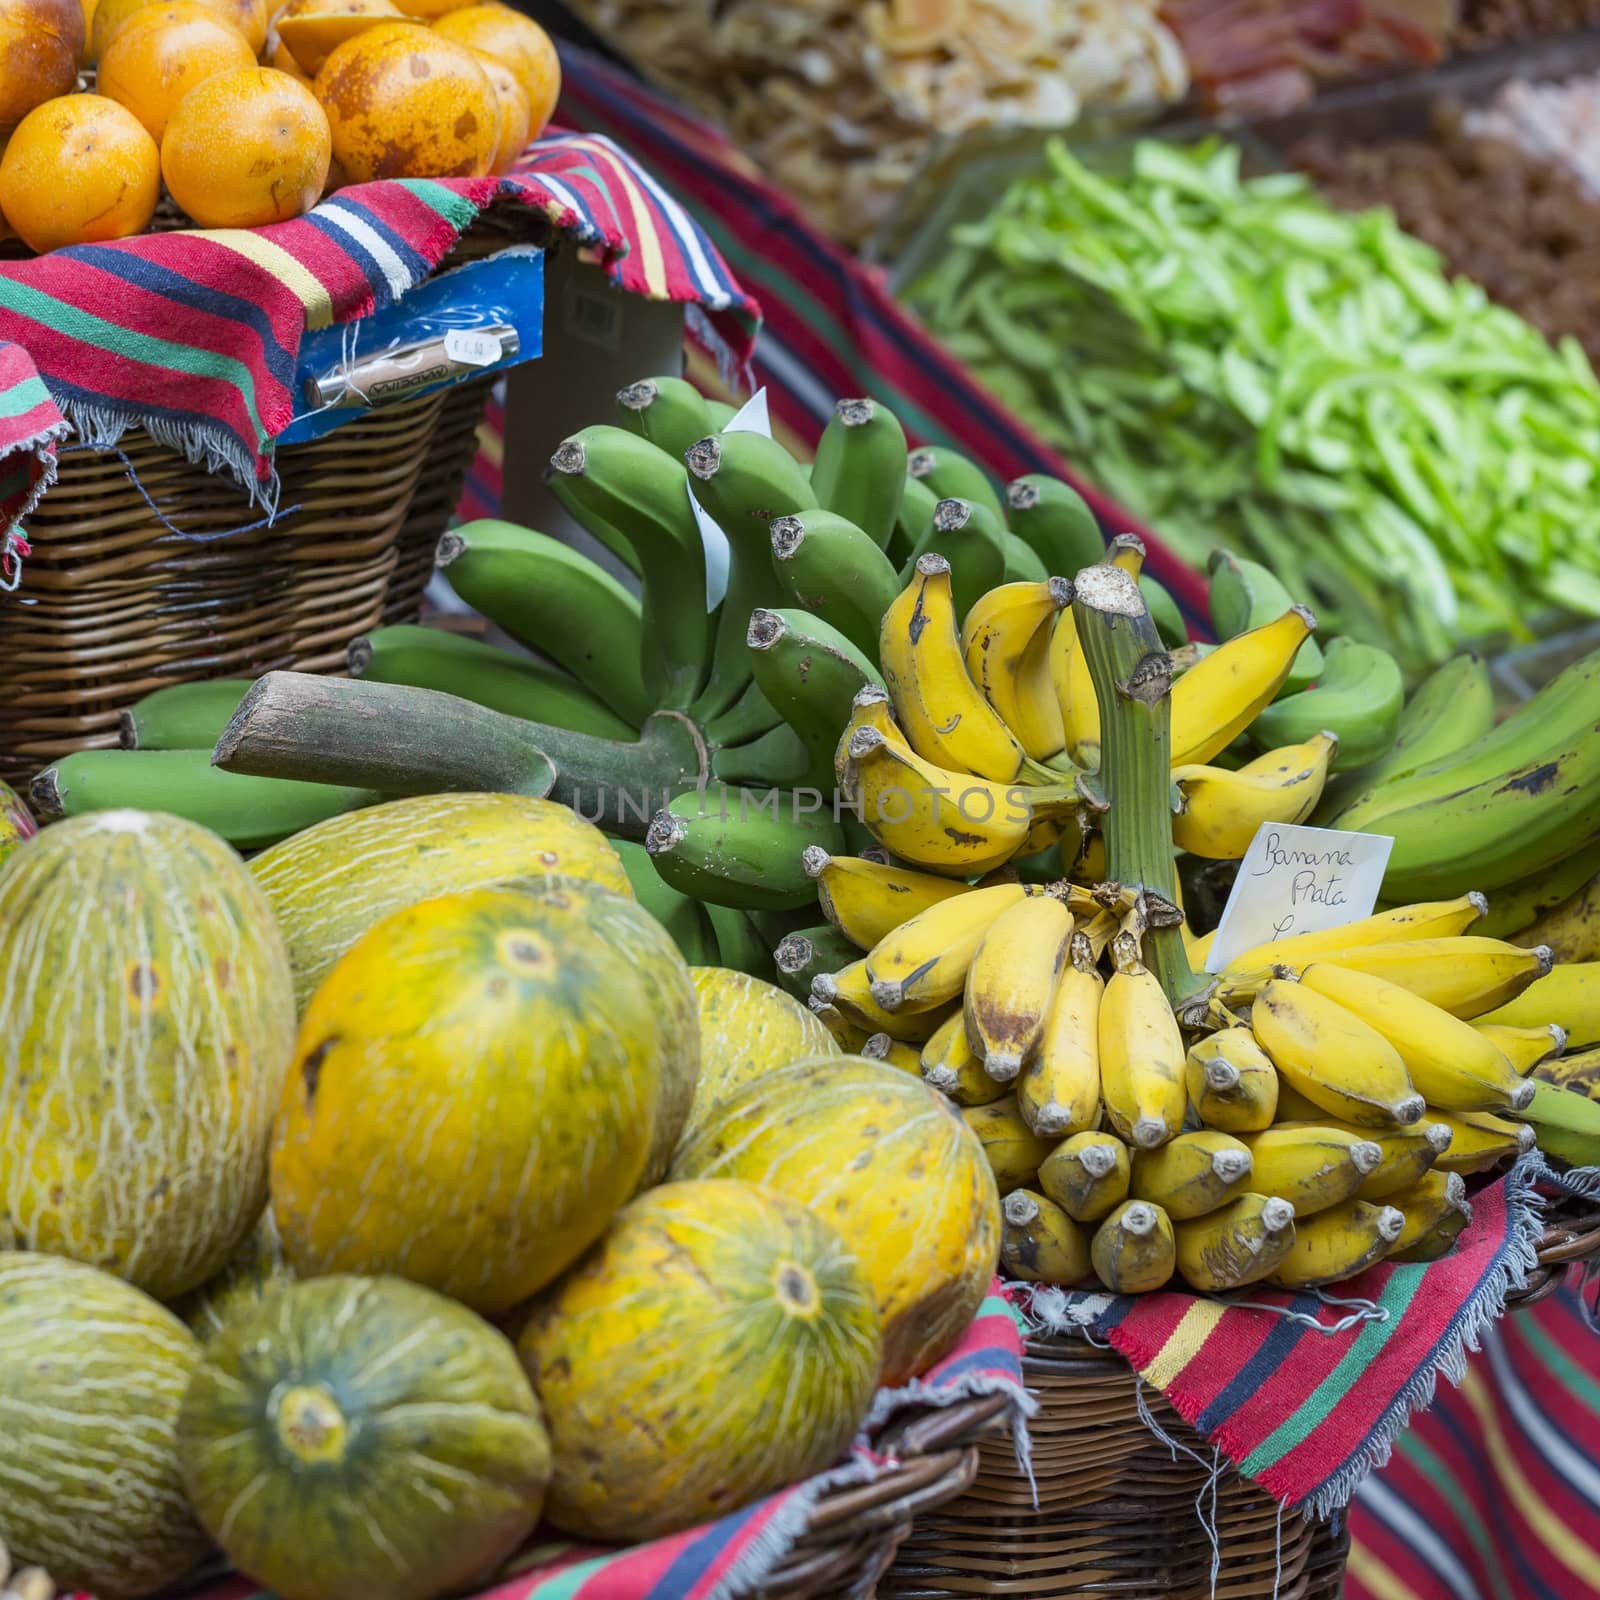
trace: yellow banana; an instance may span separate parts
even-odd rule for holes
[[[804,870],[817,885],[819,903],[826,919],[863,950],[870,950],[904,923],[933,906],[968,893],[967,885],[949,878],[846,856],[833,856],[820,846],[807,846],[802,855]]]
[[[1303,970],[1300,983],[1343,1006],[1388,1040],[1399,1053],[1414,1087],[1431,1106],[1458,1111],[1523,1110],[1532,1099],[1535,1086],[1518,1075],[1507,1058],[1493,1042],[1467,1024],[1397,984],[1356,969],[1329,963],[1314,963]]]
[[[1066,959],[1075,921],[1063,900],[1046,894],[1030,896],[1002,911],[987,927],[972,959],[965,990],[965,1013],[969,1042],[983,1055],[986,1071],[999,1082],[1012,1082],[1037,1050]]]
[[[1250,1192],[1195,1220],[1174,1222],[1176,1271],[1195,1289],[1204,1293],[1220,1293],[1258,1281],[1276,1269],[1295,1241],[1295,1209],[1287,1200]]]
[[[954,876],[977,877],[1007,863],[1019,852],[1040,809],[1059,812],[1076,806],[1076,798],[1068,788],[1025,790],[938,768],[913,753],[895,750],[875,728],[859,728],[850,738],[849,787],[861,806],[861,819],[881,845],[909,864]]]
[[[1301,645],[1317,626],[1313,614],[1303,606],[1295,606],[1272,622],[1229,639],[1174,681],[1171,693],[1171,764],[1176,767],[1208,762],[1235,740],[1273,699],[1287,677]]]
[[[1112,1292],[1132,1294],[1154,1292],[1171,1280],[1175,1265],[1175,1243],[1171,1221],[1160,1206],[1144,1201],[1127,1201],[1107,1216],[1093,1235],[1090,1250],[1095,1275]]]
[[[1502,1007],[1551,970],[1552,961],[1547,949],[1525,950],[1500,940],[1469,936],[1367,945],[1325,952],[1315,959],[1384,979],[1456,1017],[1471,1020]],[[1563,1020],[1553,1015],[1542,1015],[1536,1021]],[[1491,1020],[1506,1020],[1500,1014]]]
[[[1119,920],[1116,914],[1109,911],[1102,911],[1085,923],[1082,930],[1090,943],[1092,957],[1097,964],[1119,928]]]
[[[1049,672],[1062,719],[1067,751],[1075,763],[1087,769],[1097,768],[1100,760],[1101,722],[1096,692],[1080,642],[1073,610],[1069,606],[1061,611],[1053,628],[1048,656]]]
[[[1299,982],[1274,978],[1261,988],[1251,1008],[1251,1027],[1256,1039],[1290,1085],[1327,1114],[1361,1125],[1413,1124],[1422,1118],[1425,1102],[1412,1086],[1400,1055],[1386,1039],[1349,1011]]]
[[[1600,960],[1600,874],[1597,874],[1565,900],[1516,935],[1517,942],[1532,945],[1542,944],[1551,948],[1558,962],[1586,963]]]
[[[1244,1190],[1252,1175],[1252,1157],[1249,1148],[1231,1135],[1209,1129],[1181,1134],[1154,1150],[1136,1150],[1132,1153],[1130,1191],[1132,1198],[1158,1204],[1173,1222],[1189,1220],[1214,1210]]]
[[[980,1106],[998,1101],[1008,1093],[1007,1086],[997,1082],[985,1071],[982,1058],[974,1052],[968,1040],[964,1014],[959,1007],[924,1045],[921,1056],[921,1071],[924,1081],[960,1106]]]
[[[1044,1160],[1039,1169],[1039,1188],[1074,1219],[1086,1223],[1105,1217],[1128,1196],[1131,1174],[1130,1152],[1124,1142],[1109,1134],[1086,1131],[1061,1142]]]
[[[913,577],[883,616],[879,662],[900,725],[914,750],[929,762],[1004,784],[1016,782],[1027,760],[1023,748],[973,682],[963,658],[952,593],[950,562],[934,552],[917,559]]]
[[[1278,1109],[1280,1088],[1278,1072],[1247,1027],[1227,1027],[1196,1042],[1187,1053],[1185,1068],[1186,1091],[1203,1125],[1235,1133],[1256,1131],[1271,1126]]]
[[[1471,1025],[1506,1055],[1514,1070],[1523,1075],[1530,1073],[1536,1067],[1560,1057],[1566,1048],[1566,1032],[1559,1024],[1551,1023],[1536,1027],[1512,1027],[1479,1021]]]
[[[1098,1020],[1104,982],[1096,968],[1087,935],[1080,931],[1070,937],[1069,962],[1061,973],[1035,1055],[1019,1076],[1016,1087],[1019,1109],[1034,1131],[1046,1137],[1063,1138],[1094,1127],[1099,1111],[1101,1086],[1098,1046]]]
[[[1470,1210],[1450,1210],[1409,1249],[1391,1252],[1385,1259],[1397,1263],[1425,1263],[1435,1261],[1449,1254],[1470,1220]]]
[[[1398,1238],[1406,1222],[1403,1212],[1389,1205],[1376,1206],[1360,1200],[1351,1200],[1296,1223],[1296,1240],[1266,1281],[1280,1288],[1298,1290],[1338,1282],[1361,1271],[1382,1258]]]
[[[1323,1123],[1281,1123],[1270,1128],[1240,1136],[1254,1159],[1253,1188],[1285,1199],[1293,1205],[1299,1219],[1354,1198],[1364,1179],[1379,1169],[1382,1159],[1381,1147],[1358,1132]]]
[[[1541,1063],[1533,1070],[1532,1075],[1536,1080],[1572,1089],[1590,1099],[1600,1101],[1600,1046],[1590,1048]]]
[[[1197,936],[1193,934],[1187,921],[1181,927],[1182,938],[1191,969],[1197,973],[1205,973],[1217,930],[1214,929],[1203,935]]]
[[[1413,1249],[1450,1213],[1460,1214],[1463,1222],[1470,1221],[1471,1213],[1465,1182],[1461,1175],[1446,1171],[1432,1171],[1390,1197],[1390,1203],[1403,1212],[1406,1222],[1386,1254],[1392,1256]]]
[[[1243,859],[1262,824],[1297,824],[1310,814],[1320,799],[1338,742],[1336,735],[1322,732],[1306,743],[1277,750],[1235,771],[1203,765],[1176,766],[1171,774],[1183,794],[1185,807],[1173,820],[1173,839],[1178,848],[1201,857],[1225,860]]]
[[[1452,1134],[1451,1144],[1435,1163],[1438,1170],[1463,1174],[1474,1174],[1488,1170],[1533,1148],[1538,1138],[1533,1127],[1486,1113],[1454,1113],[1430,1108],[1428,1118],[1448,1126]]]
[[[1019,1188],[1038,1188],[1038,1174],[1041,1164],[1052,1152],[1053,1142],[1036,1136],[1021,1117],[1014,1096],[1008,1095],[1002,1099],[986,1105],[964,1108],[961,1114],[983,1145],[1002,1197]]]
[[[873,998],[864,958],[833,974],[820,974],[812,979],[811,998],[838,1011],[850,1023],[865,1030],[866,1037],[881,1031],[905,1042],[925,1043],[937,1030],[948,1014],[948,1008],[936,1006],[925,1009],[908,1006],[894,1013],[887,1012]]]
[[[1410,1128],[1359,1130],[1359,1135],[1377,1144],[1383,1154],[1379,1166],[1363,1180],[1355,1197],[1369,1201],[1384,1199],[1414,1183],[1434,1167],[1450,1148],[1453,1138],[1452,1129],[1444,1123],[1427,1118]]]
[[[1005,1197],[1002,1207],[1001,1265],[1008,1278],[1026,1281],[1043,1282],[1065,1287],[1088,1277],[1093,1270],[1087,1233],[1047,1196],[1032,1190],[1018,1188]]]
[[[1421,903],[1402,907],[1328,929],[1297,935],[1248,949],[1227,964],[1229,973],[1249,972],[1274,963],[1302,965],[1331,951],[1345,951],[1361,945],[1459,936],[1486,913],[1488,903],[1481,894],[1471,893],[1450,901]]]
[[[859,728],[870,727],[879,732],[888,744],[904,753],[911,753],[911,748],[894,717],[892,703],[885,689],[871,683],[862,686],[853,699],[851,716],[836,747],[834,762],[835,775],[840,788],[848,794],[853,792],[849,783],[850,761],[849,748],[852,736]]]
[[[988,931],[1001,916],[1029,900],[1029,890],[1018,882],[973,889],[932,906],[898,925],[871,949],[866,958],[874,1000],[888,1012],[954,1000],[962,995],[971,966]]]
[[[1002,585],[981,597],[968,614],[962,629],[963,656],[970,677],[1031,758],[1042,763],[1060,754],[1067,739],[1050,672],[1050,648],[1056,616],[1072,602],[1072,585],[1064,578],[1052,577],[1042,582],[1016,582]]]
[[[813,995],[807,999],[806,1005],[831,1032],[843,1051],[858,1055],[875,1030],[870,1030],[847,1018],[837,1006],[825,1003]]]
[[[921,1077],[921,1051],[916,1045],[897,1040],[885,1033],[879,1032],[868,1037],[861,1046],[859,1053],[867,1059],[882,1061],[912,1076]]]
[[[1569,1045],[1576,1050],[1600,1043],[1600,961],[1558,964],[1509,1003],[1502,1003],[1497,1010],[1480,1015],[1477,1020],[1512,1026],[1529,1027],[1555,1022],[1566,1031]]]
[[[1140,961],[1138,942],[1130,933],[1119,933],[1112,942],[1116,970],[1105,985],[1099,1013],[1098,1037],[1103,1099],[1112,1127],[1133,1145],[1148,1149],[1163,1143],[1181,1131],[1186,1113],[1185,1050],[1176,1019],[1158,981]]]

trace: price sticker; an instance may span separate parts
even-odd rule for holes
[[[1219,973],[1238,955],[1257,946],[1304,933],[1328,930],[1373,914],[1394,841],[1389,836],[1295,825],[1262,824],[1244,857],[1211,948],[1206,971]]]
[[[445,355],[451,360],[460,364],[478,367],[492,366],[502,358],[503,349],[500,337],[491,333],[454,329],[445,333],[444,344]]]
[[[728,583],[731,553],[726,534],[709,514],[703,509],[693,493],[693,479],[691,474],[689,492],[691,508],[701,534],[707,565],[707,611],[713,611],[725,597]],[[754,394],[725,425],[721,432],[753,432],[772,437],[766,387]]]

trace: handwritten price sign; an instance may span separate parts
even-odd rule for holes
[[[1237,955],[1264,943],[1304,933],[1325,930],[1369,916],[1375,907],[1393,844],[1388,836],[1291,825],[1263,824],[1243,859],[1206,964],[1208,972],[1219,972]]]

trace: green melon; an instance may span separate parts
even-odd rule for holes
[[[0,1183],[0,1249],[34,1249],[78,1259],[125,1277],[160,1300],[179,1296],[219,1271],[265,1203],[270,1132],[293,1044],[293,995],[283,942],[262,891],[233,850],[204,828],[171,816],[110,810],[66,821],[45,831],[0,872]]]
[[[603,833],[568,808],[550,801],[498,794],[448,794],[406,798],[335,817],[307,829],[255,857],[250,866],[274,906],[288,946],[298,1007],[303,1011],[317,985],[361,935],[387,915],[429,897],[490,886],[516,878],[561,875],[594,881],[629,899],[633,895],[624,869]]]
[[[767,1073],[731,1097],[679,1146],[671,1178],[732,1178],[760,1184],[805,1204],[837,1229],[869,1274],[883,1323],[884,1383],[901,1384],[949,1353],[977,1312],[998,1263],[1001,1223],[996,1183],[981,1143],[944,1096],[897,1068],[852,1055],[806,1059]]]
[[[661,1024],[633,958],[614,947],[585,896],[487,889],[425,901],[379,923],[342,958],[306,1009],[274,1136],[271,1199],[289,1258],[303,1277],[336,1272],[395,1274],[438,1289],[487,1314],[505,1310],[545,1286],[603,1233],[612,1215],[635,1193],[654,1145],[662,1097]]]
[[[59,1585],[90,1590],[102,1600],[134,1600],[180,1577],[203,1556],[208,1545],[185,1500],[176,1444],[177,1419],[200,1350],[193,1336],[175,1317],[143,1293],[109,1274],[57,1257],[19,1251],[0,1254],[0,1537],[17,1565],[43,1565]]]
[[[287,1259],[270,1205],[263,1211],[260,1220],[219,1273],[170,1308],[206,1343],[257,1305],[270,1291],[293,1280],[293,1270]]]
[[[286,1600],[424,1600],[487,1578],[534,1528],[550,1473],[550,1450],[537,1402],[509,1341],[460,1305],[421,1287],[391,1278],[331,1277],[281,1288],[207,1346],[183,1403],[177,1437],[184,1481],[200,1520],[238,1568]]]
[[[836,1231],[797,1203],[748,1183],[700,1182],[660,1186],[622,1211],[601,1243],[543,1299],[518,1344],[540,1396],[555,1455],[547,1512],[553,1524],[585,1540],[628,1541],[661,1537],[720,1516],[822,1470],[842,1456],[872,1402],[881,1355],[880,1331],[871,1286]]]

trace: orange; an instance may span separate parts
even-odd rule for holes
[[[502,174],[510,170],[529,141],[531,113],[527,97],[514,73],[503,61],[479,51],[480,64],[495,91],[500,113],[499,140],[496,154],[491,165],[491,173]]]
[[[201,0],[217,17],[235,27],[244,35],[254,53],[259,54],[264,49],[267,35],[268,0]],[[88,56],[89,61],[98,61],[104,54],[113,36],[132,15],[158,0],[85,0],[93,9]]]
[[[390,0],[292,0],[276,19],[277,34],[303,71],[314,78],[334,48],[345,40],[381,22],[403,20],[402,14]]]
[[[274,35],[270,35],[264,59],[272,68],[283,72],[309,87],[312,81],[311,77],[306,74],[287,47]]]
[[[528,17],[499,3],[472,5],[441,17],[433,26],[436,33],[501,60],[516,74],[530,104],[530,138],[539,136],[553,114],[561,87],[561,70],[556,49],[548,34]]]
[[[160,192],[160,160],[156,143],[129,110],[101,95],[60,96],[32,110],[15,129],[0,160],[0,207],[14,230],[34,252],[128,236],[144,230],[153,215]]]
[[[289,75],[268,68],[250,67],[217,73],[190,91],[174,110],[161,147],[161,171],[170,194],[192,221],[203,228],[250,228],[290,219],[312,208],[322,197],[331,157],[331,136],[326,115],[308,87]]]
[[[78,0],[0,0],[0,130],[17,125],[37,105],[73,90],[85,41],[83,13]]]
[[[481,176],[487,173],[499,147],[500,113],[496,93],[473,51],[411,23],[383,23],[345,41],[333,51],[314,82],[314,91],[330,119],[334,155],[349,182],[358,183],[380,178]]]
[[[255,54],[241,33],[199,0],[163,0],[140,9],[118,28],[99,65],[98,91],[124,105],[136,115],[158,144],[173,110],[188,91],[218,71],[255,65]]]

